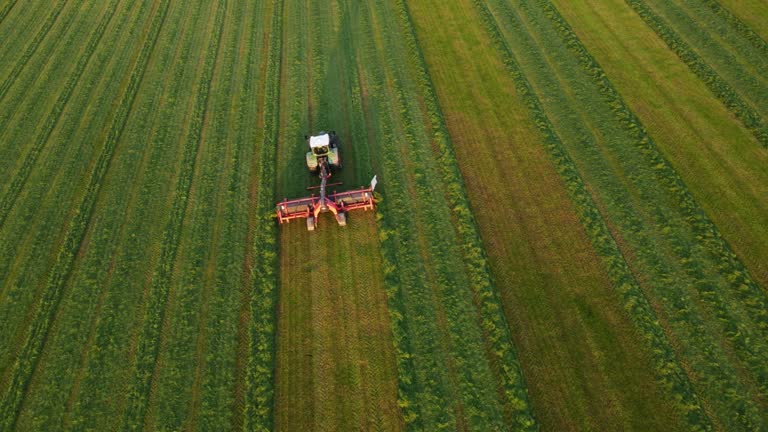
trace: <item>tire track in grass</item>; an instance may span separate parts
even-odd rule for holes
[[[114,150],[120,137],[142,79],[150,56],[154,48],[157,36],[164,20],[168,1],[154,19],[151,30],[134,65],[128,87],[122,98],[109,133],[93,171],[83,200],[69,227],[65,242],[59,252],[30,332],[14,365],[12,377],[9,387],[0,404],[0,426],[4,429],[11,429],[16,421],[19,408],[25,396],[29,378],[35,369],[54,313],[61,298],[63,286],[69,278],[72,263],[79,249],[90,219],[93,205],[98,194],[102,180],[109,167]],[[119,1],[113,0],[112,12]]]
[[[166,320],[165,314],[174,267],[190,191],[207,113],[211,81],[214,74],[219,52],[224,11],[226,7],[226,1],[218,2],[214,20],[215,31],[207,47],[202,74],[195,99],[195,108],[186,140],[180,174],[176,186],[170,218],[164,230],[160,258],[152,280],[142,331],[139,337],[136,359],[125,411],[121,428],[125,430],[135,430],[143,427],[149,402],[151,389],[157,373],[157,358],[163,336],[162,327]],[[168,1],[162,10],[167,11]]]
[[[626,0],[627,4],[641,17],[668,46],[712,92],[752,133],[761,145],[768,147],[768,126],[765,121],[753,107],[746,103],[733,87],[710,66],[701,55],[696,53],[689,44],[684,41],[671,27],[642,0]]]
[[[263,113],[264,131],[259,163],[258,177],[262,180],[257,192],[256,209],[254,213],[256,231],[253,238],[252,253],[254,264],[250,276],[253,285],[250,298],[252,317],[248,331],[249,336],[248,359],[246,366],[243,423],[244,430],[272,430],[274,426],[274,371],[276,318],[275,313],[277,282],[277,232],[273,217],[275,193],[275,161],[278,138],[281,89],[283,34],[283,16],[284,4],[281,0],[274,5],[265,80],[265,107]]]
[[[49,139],[60,118],[65,106],[73,93],[82,75],[114,14],[118,4],[118,0],[112,0],[109,6],[108,12],[104,15],[92,34],[86,46],[84,54],[79,58],[73,73],[66,83],[53,108],[46,118],[45,122],[35,140],[32,148],[28,153],[19,169],[14,176],[7,191],[0,200],[0,229],[5,222],[8,215],[17,199],[39,156]]]
[[[198,284],[207,282],[206,275],[202,273],[208,255],[217,253],[210,243],[204,245],[202,239],[216,238],[216,223],[212,221],[208,209],[216,208],[215,201],[212,206],[207,198],[213,178],[222,171],[220,167],[210,167],[222,160],[218,153],[219,144],[211,145],[209,134],[215,136],[219,121],[217,110],[215,106],[216,83],[221,73],[223,44],[219,40],[219,46],[210,78],[208,103],[200,128],[200,140],[192,169],[187,205],[179,231],[177,250],[168,282],[169,286],[160,326],[158,346],[143,426],[145,430],[180,430],[192,417],[192,412],[185,410],[192,395],[194,384],[190,385],[190,376],[194,381],[194,353],[196,329],[205,319],[196,311],[207,307],[205,295],[206,287]],[[229,8],[225,6],[221,26],[215,29],[217,13],[211,13],[210,6],[202,2],[202,14],[206,18],[204,28],[200,29],[202,35],[209,35],[219,31],[223,40],[229,33]],[[208,51],[202,51],[203,58]]]
[[[531,84],[527,79],[500,30],[494,16],[482,0],[473,0],[482,17],[483,23],[497,47],[504,63],[513,78],[517,90],[526,102],[534,122],[544,138],[544,143],[576,206],[580,218],[616,289],[622,297],[624,307],[650,347],[659,379],[674,395],[692,430],[711,430],[713,425],[701,405],[688,377],[656,316],[655,312],[637,281],[585,184],[544,109]]]
[[[46,19],[44,23],[31,42],[27,45],[23,55],[16,63],[13,68],[0,85],[0,103],[6,94],[8,89],[17,78],[39,46],[48,34],[51,27],[55,24],[59,17],[62,10],[68,2],[68,0],[61,0],[51,12]]]

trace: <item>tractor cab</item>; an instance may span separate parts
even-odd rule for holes
[[[309,141],[310,149],[315,156],[325,156],[328,154],[331,141],[329,134],[328,133],[316,136],[309,137]]]
[[[312,174],[318,174],[320,171],[320,164],[327,163],[327,168],[337,170],[341,168],[341,160],[338,149],[338,137],[334,131],[322,132],[315,136],[306,136],[311,151],[306,153],[306,159],[307,167]]]

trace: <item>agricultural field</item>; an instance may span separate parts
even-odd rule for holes
[[[637,430],[768,431],[768,6],[761,0],[274,0],[268,1],[0,0],[0,430],[497,431]],[[309,195],[319,181],[305,167],[306,135],[336,130],[345,167],[333,175],[332,191],[366,187],[376,174],[376,211],[350,211],[345,227],[324,213],[311,233],[302,220],[278,224],[275,202]]]

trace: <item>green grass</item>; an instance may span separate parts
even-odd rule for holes
[[[268,2],[188,2],[117,0],[102,2],[0,0],[0,339],[0,430],[758,430],[768,426],[768,263],[765,76],[768,59],[759,3],[724,0],[611,0],[576,3],[563,0],[407,0]],[[332,179],[354,189],[379,175],[377,212],[352,213],[344,229],[324,214],[316,232],[308,233],[301,221],[278,227],[274,217],[275,200],[306,195],[305,187],[318,182],[305,172],[303,134],[334,128],[341,137],[346,167]]]

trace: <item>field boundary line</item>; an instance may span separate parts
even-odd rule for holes
[[[731,85],[724,79],[672,29],[670,25],[657,14],[642,0],[624,0],[657,35],[689,68],[725,106],[730,112],[734,114],[751,133],[762,146],[768,148],[768,125],[752,106],[745,102]]]
[[[166,0],[164,9],[154,17],[152,29],[134,65],[129,84],[120,102],[109,133],[92,173],[84,198],[75,214],[62,247],[59,252],[30,332],[18,357],[14,364],[13,375],[7,392],[0,405],[0,429],[9,430],[13,428],[18,417],[18,410],[25,395],[30,377],[37,365],[53,316],[63,293],[63,289],[71,273],[71,267],[90,221],[92,210],[101,186],[101,182],[112,160],[112,156],[120,138],[143,77],[145,69],[164,21],[169,0]],[[113,14],[120,0],[113,0],[112,7]]]
[[[255,215],[256,231],[253,238],[252,253],[254,265],[250,270],[251,291],[250,302],[252,317],[248,331],[250,337],[247,363],[245,367],[245,382],[243,418],[242,430],[271,430],[274,426],[274,408],[276,337],[276,313],[278,278],[277,229],[273,216],[273,210],[276,181],[274,159],[277,149],[280,115],[281,74],[283,70],[283,21],[284,1],[275,2],[269,39],[269,53],[267,58],[264,91],[265,108],[262,115],[264,124],[263,140],[259,157],[258,178],[262,180],[258,188]]]
[[[2,227],[29,176],[40,154],[47,143],[80,79],[89,63],[107,27],[111,21],[120,0],[112,0],[107,13],[99,23],[87,44],[84,54],[80,57],[73,73],[68,80],[56,101],[33,145],[32,149],[28,152],[21,166],[12,180],[10,186],[0,201],[0,227]]]
[[[530,110],[532,119],[543,137],[543,144],[574,203],[579,217],[613,285],[623,300],[623,305],[632,322],[642,333],[649,346],[659,381],[679,399],[678,407],[685,412],[687,421],[693,430],[712,430],[712,425],[695,392],[689,378],[677,358],[648,300],[640,287],[588,190],[574,163],[556,132],[541,103],[501,33],[495,18],[482,0],[473,0],[481,14],[484,25],[497,47],[502,61],[509,71],[515,83],[515,87]]]

